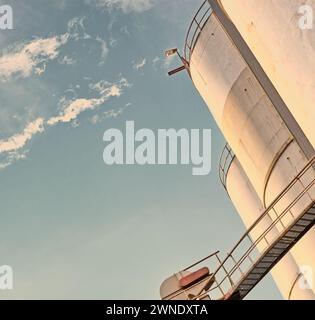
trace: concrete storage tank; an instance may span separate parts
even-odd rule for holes
[[[215,15],[210,12],[210,16],[193,44],[189,56],[190,73],[193,83],[207,104],[219,127],[236,155],[263,204],[267,207],[277,195],[281,193],[290,182],[302,169],[309,162],[290,133],[256,78],[231,41]],[[313,250],[315,241],[315,230],[310,230],[309,241],[302,250],[304,256],[306,251],[312,257],[309,262],[315,271],[315,250]],[[278,206],[278,211],[281,212],[292,200],[294,195],[288,194]],[[305,203],[291,209],[294,215],[299,215],[309,204],[310,199],[305,199]],[[311,198],[315,198],[315,188],[311,189]],[[314,172],[310,172],[308,179],[314,179]],[[282,228],[278,223],[280,233]],[[293,191],[299,193],[299,189]],[[205,6],[209,5],[206,1]]]
[[[237,162],[233,162],[225,179],[234,203],[247,227],[256,220],[254,224],[228,256],[235,265],[232,269],[234,274],[235,270],[240,268],[240,264],[252,259],[249,255],[236,264],[235,253],[242,242],[248,238],[256,245],[258,250],[264,251],[259,234],[270,223],[268,236],[273,237],[289,233],[299,235],[299,229],[304,229],[302,224],[293,225],[304,215],[308,215],[309,226],[305,232],[309,230],[302,240],[297,236],[296,241],[301,241],[294,251],[278,264],[273,275],[282,292],[287,295],[288,288],[281,278],[281,274],[290,274],[290,280],[293,281],[299,265],[306,263],[315,270],[315,231],[309,228],[313,225],[315,193],[314,149],[309,141],[303,145],[300,137],[305,135],[299,126],[293,126],[284,121],[286,115],[279,113],[279,105],[274,104],[277,99],[270,95],[271,81],[268,89],[261,79],[237,46],[210,5],[214,1],[205,1],[194,18],[187,36],[183,61],[197,90],[203,98],[219,127],[237,157]],[[234,298],[235,291],[228,290],[230,284],[233,288],[235,281],[230,277],[232,273],[226,270],[227,258],[222,264],[222,270],[229,276],[224,276],[220,283],[213,276],[211,280],[217,282],[218,297],[223,294],[223,299]],[[243,298],[252,288],[256,277],[262,277],[253,271],[250,279],[240,284],[238,290],[239,298]],[[295,287],[291,293],[291,298],[314,298],[314,292],[310,290],[306,292]],[[238,192],[237,185],[244,184],[251,187],[243,189],[243,193]],[[263,219],[257,218],[262,208],[266,208]],[[291,122],[297,123],[290,112]],[[287,244],[291,248],[295,240]],[[230,282],[223,287],[223,281]],[[197,297],[204,298],[209,290],[205,294]],[[259,237],[259,242],[255,242],[255,237]],[[270,260],[268,266],[273,266]],[[308,150],[303,146],[308,145]],[[286,246],[284,241],[281,245]],[[249,273],[253,270],[249,268]]]
[[[313,11],[315,8],[315,0],[284,0],[280,1],[276,0],[221,0],[221,4],[253,52],[283,98],[297,120],[315,147],[315,135],[314,126],[315,110],[314,106],[315,96],[315,23]]]

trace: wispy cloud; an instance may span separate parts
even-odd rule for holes
[[[70,122],[76,119],[80,113],[81,113],[87,110],[92,110],[103,103],[105,101],[100,98],[98,99],[89,99],[81,98],[73,101],[66,101],[68,100],[63,101],[64,107],[64,109],[59,116],[53,117],[47,121],[48,126],[49,125],[54,125],[58,123],[65,123]]]
[[[86,29],[84,23],[84,22],[86,19],[86,17],[73,17],[68,23],[68,32],[74,40],[78,41],[83,39],[84,40],[89,39],[92,37],[85,31]]]
[[[10,80],[14,77],[19,78],[26,78],[34,73],[41,74],[44,69],[47,62],[56,59],[58,56],[60,47],[66,43],[69,38],[69,34],[63,34],[65,35],[51,37],[46,39],[40,38],[30,41],[30,42],[17,45],[14,49],[8,50],[0,56],[0,80],[3,82]]]
[[[0,140],[0,153],[7,153],[14,152],[24,147],[28,141],[32,139],[32,138],[35,134],[40,133],[44,131],[44,120],[43,118],[39,118],[34,121],[29,123],[21,133],[16,134],[11,137],[7,139]]]
[[[118,40],[116,39],[112,36],[111,35],[109,43],[110,47],[115,48],[117,46],[118,42]]]
[[[152,61],[153,65],[155,66],[159,63],[160,59],[157,55]]]
[[[102,65],[104,64],[107,56],[109,52],[109,51],[106,41],[105,41],[101,38],[98,36],[96,39],[96,41],[100,44],[101,48],[101,59],[99,64]]]
[[[168,70],[176,60],[175,61],[175,56],[173,56],[166,58],[162,58],[158,56],[157,56],[152,60],[152,64],[155,70],[159,69]]]
[[[131,103],[127,103],[124,107],[121,107],[117,109],[111,109],[104,112],[100,114],[96,114],[92,116],[89,120],[92,124],[96,124],[101,122],[108,118],[116,118],[125,111],[125,109],[131,106],[132,105]]]
[[[53,102],[47,106],[40,102],[41,98],[34,102],[37,109],[37,102],[43,109],[31,112],[20,112],[24,106],[24,101],[19,101],[19,110],[12,111],[9,115],[13,120],[13,111],[22,114],[18,124],[12,120],[12,126],[1,136],[0,143],[0,169],[9,165],[15,161],[26,157],[29,143],[35,135],[45,132],[48,128],[61,124],[68,124],[75,128],[80,122],[80,115],[87,111],[94,111],[87,114],[88,121],[93,116],[99,114],[102,119],[118,116],[125,108],[107,110],[107,101],[111,98],[119,98],[130,84],[124,77],[115,82],[100,81],[96,83],[90,78],[86,79],[88,83],[89,94],[78,94],[76,89],[81,89],[79,85],[67,85],[69,92],[64,91],[64,97],[60,98],[58,91],[54,89]],[[82,44],[78,41],[88,40],[81,45],[85,48],[87,44],[92,44],[92,50],[99,50],[100,59],[99,63],[103,64],[108,55],[110,44],[95,34],[91,35],[85,25],[85,17],[75,17],[68,22],[64,33],[54,35],[47,37],[43,36],[12,44],[0,53],[0,82],[7,82],[11,80],[28,78],[27,85],[35,81],[36,94],[46,86],[38,86],[41,82],[35,75],[39,76],[48,71],[49,63],[53,62],[66,65],[71,65],[79,62],[80,56],[71,52],[72,44],[78,46]],[[13,82],[4,86],[9,90],[14,91],[11,87],[18,86],[21,82]],[[26,102],[25,110],[32,108],[33,99]],[[59,105],[58,109],[54,111],[55,105]],[[111,45],[115,46],[115,39]],[[16,92],[11,95],[16,97]],[[68,93],[72,90],[73,94]]]
[[[133,61],[133,69],[137,70],[138,71],[143,68],[146,64],[146,59],[144,58],[145,59],[140,59],[142,60],[135,62],[137,61]]]
[[[118,83],[112,84],[106,81],[101,81],[95,84],[90,84],[90,89],[98,92],[100,96],[97,98],[85,99],[87,98],[80,98],[73,100],[68,100],[64,98],[61,101],[62,110],[59,115],[48,120],[47,124],[51,126],[60,123],[67,123],[76,120],[79,115],[83,112],[89,110],[93,110],[105,103],[109,98],[113,97],[117,97],[121,96],[124,87],[130,86],[127,80],[123,78]]]
[[[114,96],[119,97],[122,93],[124,88],[127,88],[131,86],[127,79],[122,77],[118,82],[114,84],[104,80],[102,80],[94,84],[89,84],[90,89],[95,91],[107,98],[111,96],[113,97]]]
[[[61,47],[67,44],[71,40],[75,41],[84,40],[92,40],[99,43],[101,52],[100,57],[100,65],[104,64],[104,63],[109,51],[106,41],[98,36],[94,38],[84,30],[86,30],[84,23],[86,17],[75,17],[68,21],[67,32],[61,35],[56,35],[52,37],[44,38],[37,38],[27,42],[18,43],[7,48],[0,55],[0,82],[6,82],[15,79],[26,78],[34,74],[39,75],[43,74],[45,72],[48,62],[52,61],[58,58],[59,63],[68,65],[77,63],[76,61],[68,56],[65,56],[59,59]]]
[[[75,40],[92,38],[85,32],[84,17],[76,17],[68,21],[67,32],[61,35],[45,38],[37,38],[27,42],[18,43],[7,48],[0,56],[0,81],[5,82],[10,80],[13,78],[25,78],[30,76],[33,74],[40,75],[45,71],[47,63],[56,59],[59,57],[61,47],[67,43],[71,39]],[[64,57],[58,62],[66,64],[72,64],[74,61],[68,57]]]
[[[65,57],[59,59],[58,61],[60,64],[67,65],[72,65],[76,64],[77,61],[73,58],[70,57],[66,55],[67,56],[63,56]]]
[[[10,165],[15,161],[26,157],[26,151],[25,149],[28,143],[36,134],[43,133],[47,127],[63,123],[68,123],[73,127],[79,126],[78,118],[81,113],[90,110],[90,111],[95,110],[107,102],[110,98],[119,97],[123,94],[125,88],[127,88],[131,86],[125,78],[122,78],[114,84],[103,80],[89,85],[89,89],[93,92],[96,97],[94,98],[76,98],[70,99],[65,97],[61,98],[59,103],[61,111],[57,116],[53,116],[47,119],[40,117],[26,124],[25,128],[20,132],[13,135],[11,137],[0,140],[0,169],[3,169]],[[124,108],[116,110],[112,109],[103,111],[99,116],[99,118],[96,114],[92,121],[90,117],[90,122],[97,124],[98,120],[117,116],[123,112]]]
[[[107,10],[117,9],[121,9],[124,13],[135,12],[141,13],[140,12],[146,11],[152,8],[154,4],[154,0],[86,0],[86,3],[95,5],[99,8],[103,8]]]
[[[105,63],[105,60],[109,52],[108,46],[106,41],[104,40],[99,36],[95,37],[97,38],[91,36],[90,34],[86,32],[86,28],[84,23],[86,19],[86,17],[73,17],[68,23],[68,32],[71,37],[74,41],[85,40],[95,40],[100,45],[101,55],[99,64],[102,65]]]

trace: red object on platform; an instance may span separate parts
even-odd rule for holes
[[[208,276],[209,276],[210,272],[208,268],[206,267],[203,268],[186,276],[180,279],[179,284],[180,282],[180,286],[184,288],[192,285],[199,281],[200,281]]]

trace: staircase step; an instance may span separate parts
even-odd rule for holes
[[[314,214],[312,213],[307,213],[303,216],[303,220],[307,220],[312,221],[314,220]]]
[[[313,223],[308,220],[304,220],[302,221],[300,220],[298,225],[306,227],[310,225],[310,224]]]
[[[277,257],[273,256],[274,257],[266,256],[264,257],[264,261],[268,263],[272,263],[272,262],[276,261]]]
[[[290,237],[297,237],[299,234],[299,232],[295,232],[291,230],[286,233],[286,235]]]
[[[246,278],[255,282],[256,280],[260,279],[260,278],[263,274],[264,273],[256,274],[251,273],[250,276],[251,277]]]
[[[303,226],[304,227],[298,226],[295,225],[291,230],[299,232],[301,232],[306,228]]]

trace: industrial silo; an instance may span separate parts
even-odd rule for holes
[[[248,230],[256,220],[260,217],[264,210],[264,207],[241,166],[237,158],[226,151],[230,147],[226,146],[221,158],[220,168],[222,168],[221,175],[221,179],[224,186],[235,207],[240,214],[242,221]],[[311,289],[305,288],[301,288],[299,285],[300,272],[299,267],[291,253],[288,253],[271,271],[272,276],[276,284],[284,299],[292,300],[299,299],[315,299],[314,293]],[[275,227],[266,237],[264,241],[259,242],[257,249],[263,252],[270,242],[279,235],[279,231]],[[255,241],[262,233],[271,223],[270,217],[265,216],[264,221],[250,235]],[[294,246],[291,252],[297,249]],[[300,246],[299,242],[296,246]]]
[[[185,45],[185,54],[182,59],[196,88],[204,100],[233,152],[229,166],[223,166],[224,184],[248,231],[228,256],[232,263],[231,271],[227,270],[227,258],[221,264],[221,268],[228,275],[219,280],[210,275],[211,283],[198,298],[211,297],[211,285],[218,293],[217,297],[228,299],[236,297],[232,287],[237,287],[238,298],[244,298],[265,273],[255,272],[266,263],[273,268],[273,277],[285,299],[314,299],[314,288],[301,288],[296,285],[300,275],[299,266],[307,265],[315,271],[315,231],[311,227],[314,221],[315,190],[314,149],[311,143],[310,131],[307,124],[298,124],[294,110],[300,107],[292,102],[288,108],[285,104],[287,97],[283,101],[273,85],[273,77],[268,78],[262,70],[263,77],[255,71],[260,70],[248,62],[252,60],[244,55],[243,47],[247,44],[236,43],[219,16],[210,3],[218,5],[221,12],[230,23],[228,14],[233,11],[234,18],[244,27],[244,19],[249,17],[244,1],[222,1],[223,8],[219,0],[206,0],[196,14],[189,29]],[[251,247],[256,246],[259,258],[252,258],[248,252],[236,260],[234,253],[248,237]],[[279,238],[283,239],[280,250],[273,247]],[[264,252],[268,253],[269,262],[263,259]],[[232,279],[237,270],[240,274],[236,279]],[[270,6],[275,5],[275,1],[268,1]],[[288,109],[282,114],[283,105]],[[252,0],[251,4],[248,8],[255,8]],[[284,248],[292,248],[289,254]],[[244,10],[245,17],[239,12]],[[268,251],[268,246],[274,251]],[[268,65],[268,58],[264,63]],[[248,271],[243,272],[242,267]]]
[[[315,135],[314,126],[315,110],[314,106],[315,96],[315,22],[314,18],[315,0],[258,0],[254,1],[250,0],[234,1],[236,0],[221,0],[221,3],[227,14],[244,38],[281,95],[310,140],[315,146]]]

